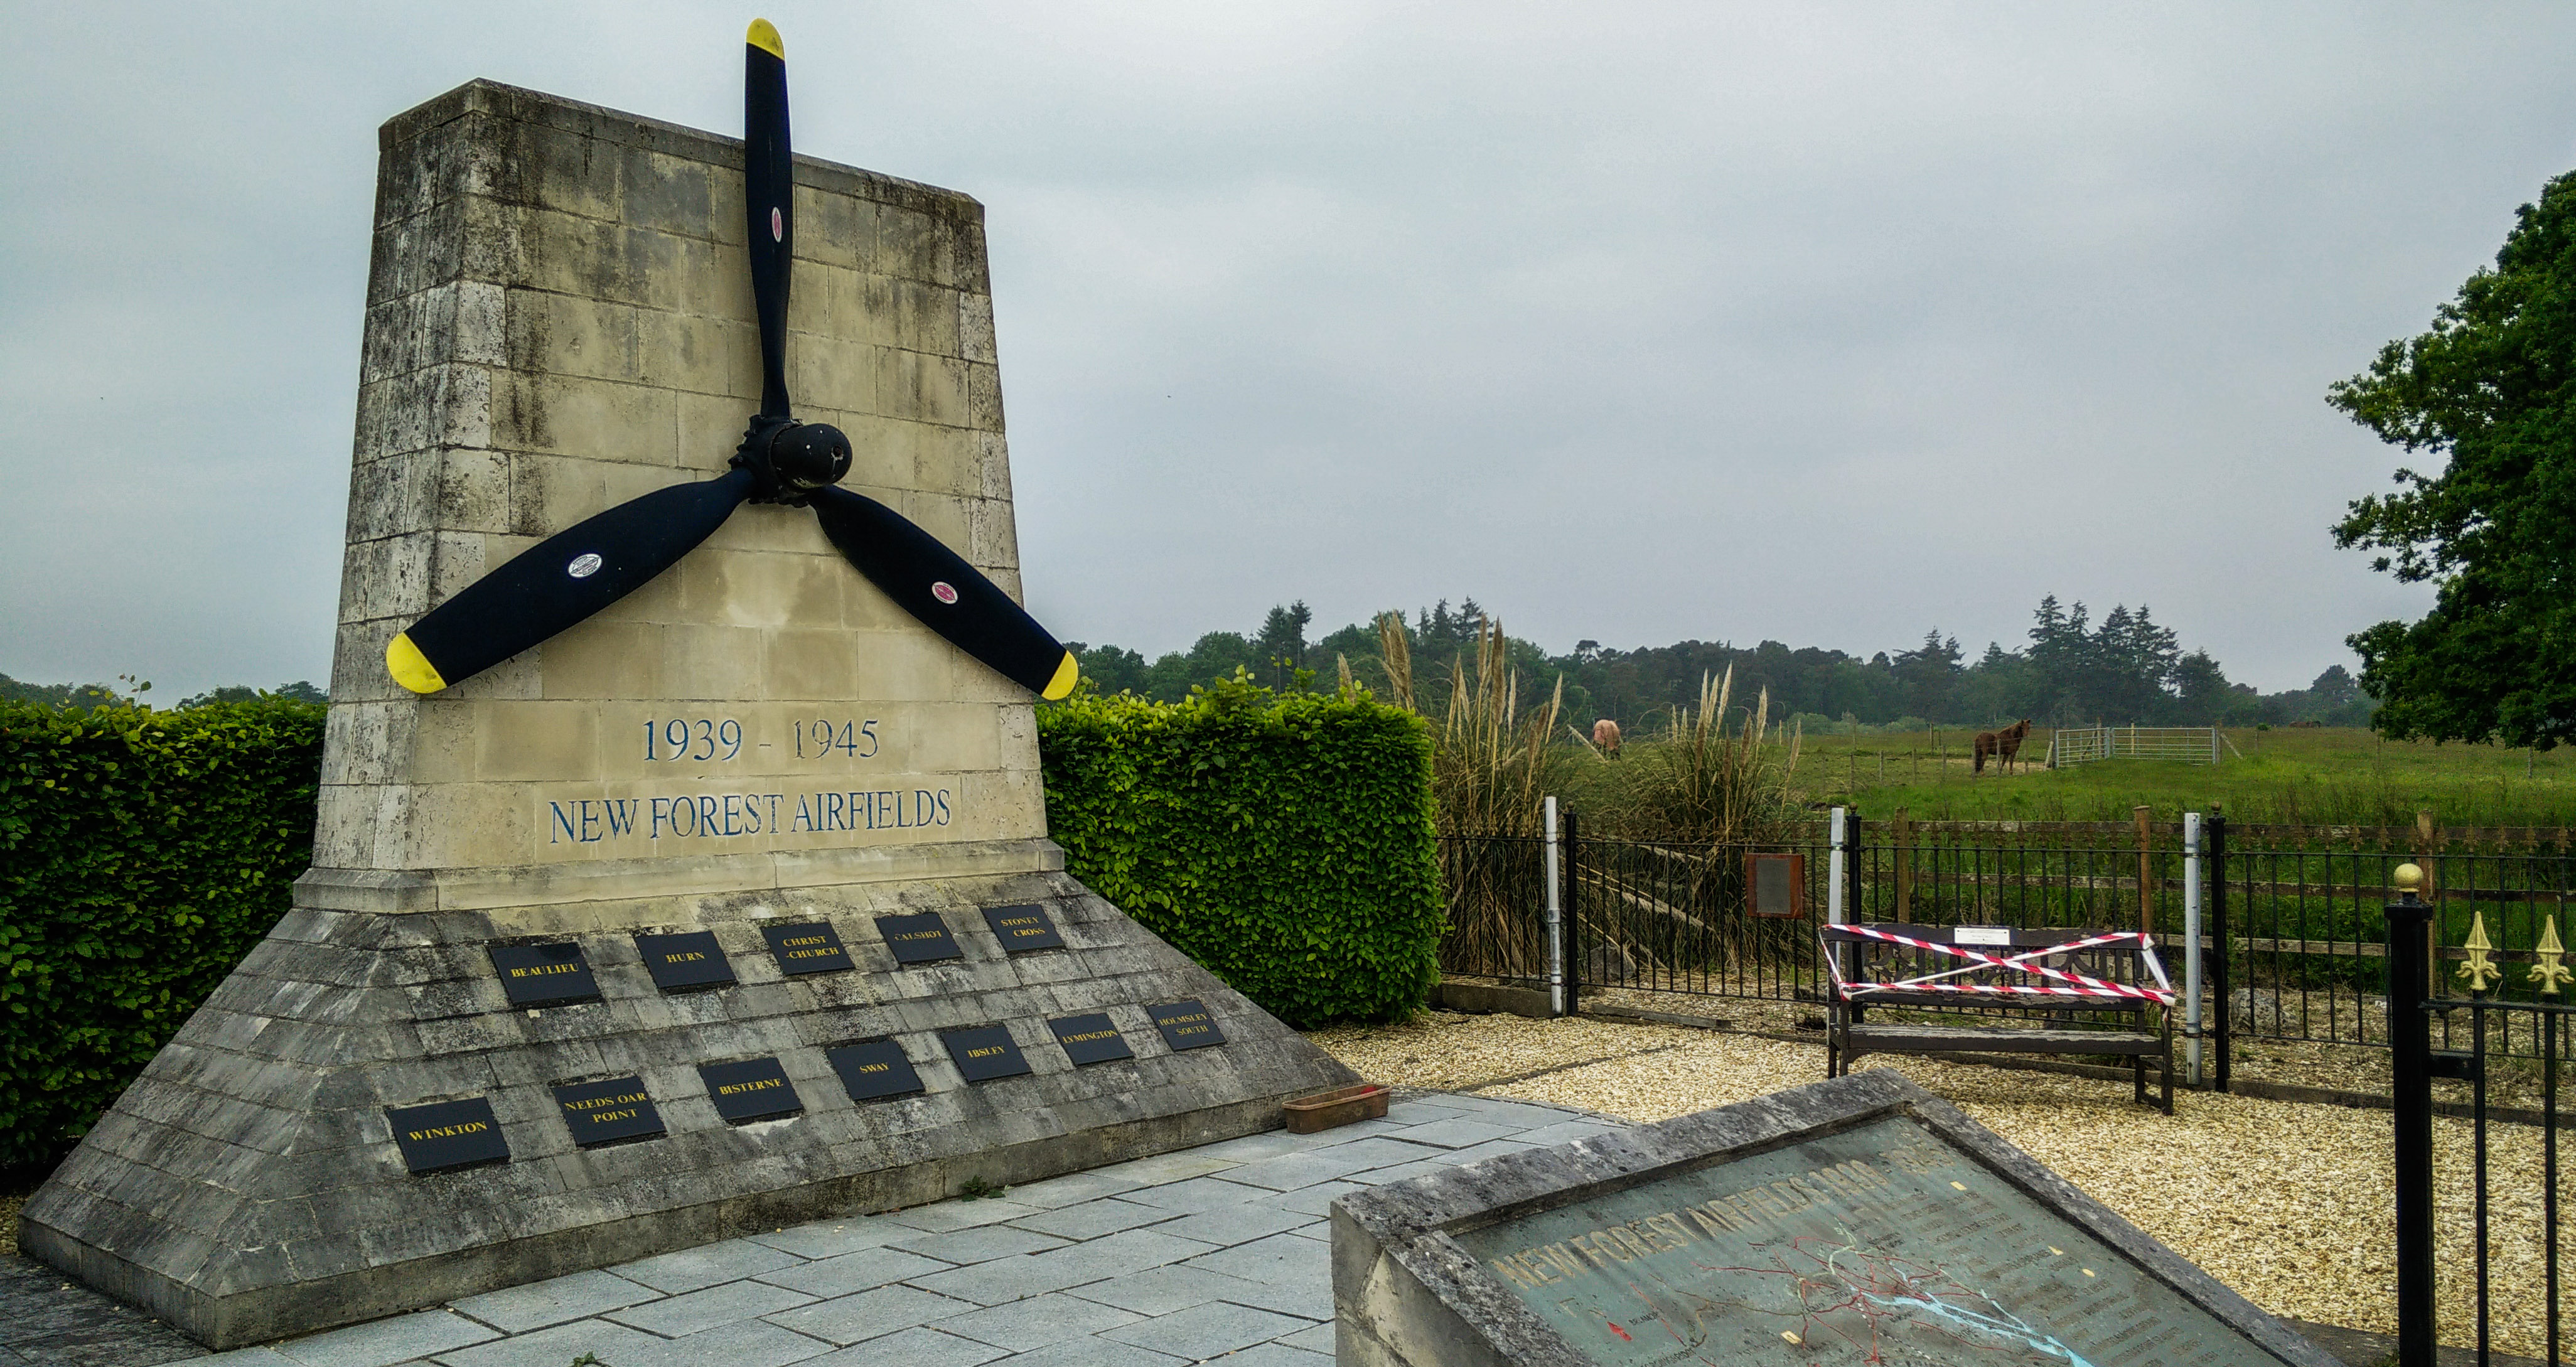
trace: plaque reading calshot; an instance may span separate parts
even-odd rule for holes
[[[477,1097],[406,1108],[387,1108],[385,1115],[409,1172],[419,1174],[507,1161],[511,1155],[488,1099]]]
[[[1133,1058],[1133,1053],[1106,1013],[1091,1013],[1048,1020],[1049,1027],[1068,1056],[1077,1066]]]
[[[1175,1052],[1224,1044],[1224,1037],[1204,1005],[1199,1000],[1185,1000],[1147,1008],[1168,1048]]]
[[[698,1070],[719,1115],[729,1123],[741,1124],[793,1114],[803,1109],[801,1100],[776,1057],[769,1057],[743,1061],[701,1065]]]
[[[997,940],[1007,953],[1064,947],[1064,942],[1045,908],[1037,903],[983,908],[982,913]]]
[[[962,952],[937,912],[913,915],[876,917],[876,924],[898,964],[912,964],[964,957]]]
[[[712,932],[699,931],[668,934],[639,934],[633,937],[640,957],[657,988],[665,992],[691,992],[732,985],[737,981],[728,960]]]
[[[853,1101],[862,1101],[921,1092],[924,1088],[917,1071],[897,1041],[887,1038],[862,1041],[826,1050],[826,1056]]]
[[[1004,1025],[995,1025],[947,1031],[939,1036],[964,1079],[971,1083],[1030,1073],[1031,1069]]]
[[[605,1080],[559,1085],[551,1090],[576,1145],[584,1148],[662,1135],[666,1128],[639,1075]]]
[[[787,925],[763,925],[762,932],[782,971],[790,976],[848,969],[852,964],[834,929],[827,921]]]
[[[490,945],[489,955],[500,978],[508,1001],[513,1007],[532,1008],[597,1000],[601,996],[590,968],[577,943]]]

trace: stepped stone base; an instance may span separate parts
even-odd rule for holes
[[[1282,1098],[1355,1080],[1347,1070],[1061,871],[1061,852],[1039,840],[1015,862],[1040,871],[673,898],[592,907],[386,913],[299,906],[224,983],[25,1208],[18,1241],[26,1254],[145,1309],[219,1350],[831,1215],[898,1208],[955,1194],[970,1180],[1006,1185],[1276,1127]],[[507,1163],[414,1176],[393,1139],[386,1108],[486,1097],[511,1151]],[[536,933],[582,947],[603,999],[531,1011],[509,1007],[486,947]],[[665,1137],[585,1150],[575,1146],[553,1085],[639,1074],[668,1129]],[[805,1107],[789,1117],[734,1126],[718,1117],[697,1065],[775,1056]],[[682,995],[658,991],[638,957],[633,932],[712,930],[739,978],[735,986]],[[922,1094],[854,1103],[825,1059],[826,1047],[886,1035],[898,1040],[922,1077]],[[856,967],[790,979],[769,953],[761,925],[830,920]],[[963,1082],[937,1032],[1004,1023],[1033,1072],[981,1083]],[[870,917],[940,911],[965,958],[898,967]],[[1106,1011],[1136,1057],[1077,1068],[1056,1043],[1047,1019]],[[1066,947],[1006,955],[976,909],[1031,901],[1048,908]],[[1148,1005],[1200,999],[1226,1037],[1223,1045],[1174,1053],[1155,1030]],[[298,901],[331,900],[320,870]]]

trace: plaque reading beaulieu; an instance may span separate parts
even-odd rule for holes
[[[826,1056],[853,1101],[863,1101],[920,1092],[924,1089],[916,1070],[898,1043],[890,1038],[858,1042],[826,1050]]]
[[[1132,1052],[1106,1013],[1092,1013],[1049,1020],[1048,1024],[1068,1056],[1077,1066],[1133,1058]]]
[[[836,933],[827,921],[788,925],[763,925],[762,932],[782,971],[790,976],[848,969],[852,964]]]
[[[1007,953],[1063,947],[1064,942],[1044,907],[1036,903],[983,908],[982,913],[994,935]]]
[[[601,996],[592,973],[577,943],[489,945],[489,956],[499,976],[509,1003],[514,1007],[533,1008],[597,1000]]]
[[[876,917],[876,924],[898,964],[912,964],[964,957],[938,913],[923,913],[915,915]]]
[[[507,1161],[511,1155],[487,1098],[473,1098],[406,1108],[387,1108],[385,1115],[409,1172],[419,1174]]]
[[[736,1062],[700,1065],[698,1071],[721,1118],[735,1125],[793,1114],[803,1109],[801,1100],[776,1057]]]
[[[1004,1025],[996,1025],[947,1031],[940,1035],[941,1040],[964,1079],[971,1083],[1024,1074],[1032,1071]]]
[[[637,934],[634,939],[640,958],[658,989],[664,992],[690,992],[732,985],[737,981],[725,955],[712,932],[700,931],[668,934]]]
[[[554,1086],[552,1093],[577,1146],[585,1148],[665,1134],[663,1123],[639,1075],[607,1080]]]
[[[1224,1038],[1207,1009],[1197,999],[1152,1006],[1147,1008],[1168,1048],[1175,1052],[1224,1044]]]

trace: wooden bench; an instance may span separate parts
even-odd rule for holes
[[[2173,1090],[2172,1009],[2176,998],[2149,934],[2137,931],[1871,923],[1822,926],[1818,933],[1833,988],[1828,1041],[1828,1077],[1842,1075],[1865,1053],[2002,1053],[2128,1056],[2136,1099],[2146,1103],[2146,1064],[2158,1060],[2162,1111],[2171,1115]],[[1989,1019],[2112,1014],[2125,1018],[2120,1029],[2032,1028],[2016,1024],[1972,1025],[1971,1012]],[[1868,1024],[1864,1013],[1874,1006],[1964,1014],[1959,1024]]]

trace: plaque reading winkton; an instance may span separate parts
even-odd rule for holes
[[[1106,1013],[1092,1013],[1049,1020],[1048,1025],[1071,1061],[1078,1066],[1133,1058],[1132,1052]]]
[[[787,925],[763,925],[762,932],[783,973],[791,976],[849,969],[853,966],[835,931],[827,921]]]
[[[1197,999],[1150,1006],[1148,1010],[1168,1048],[1180,1051],[1224,1044],[1224,1037],[1204,1005]]]
[[[924,1088],[917,1071],[899,1044],[889,1038],[854,1043],[826,1050],[826,1056],[853,1101],[862,1101],[922,1092]]]
[[[966,1082],[972,1083],[1029,1073],[1031,1069],[1005,1027],[998,1025],[945,1031],[939,1037]]]
[[[1416,1365],[1580,1359],[1606,1367],[1903,1363],[2193,1367],[2278,1363],[2330,1367],[2330,1358],[2004,1141],[1901,1077],[1881,1069],[1594,1139],[1520,1153],[1347,1196],[1333,1209],[1335,1300],[1345,1344],[1362,1343],[1364,1360]]]
[[[669,934],[637,934],[634,939],[640,958],[657,987],[664,992],[691,992],[732,985],[737,981],[725,955],[712,932],[700,931]]]
[[[735,1125],[790,1115],[803,1110],[801,1100],[776,1057],[735,1062],[700,1065],[698,1072],[721,1118]]]
[[[911,964],[963,957],[962,952],[937,912],[906,916],[884,916],[875,918],[879,930],[898,964]]]
[[[488,951],[511,1007],[532,1008],[596,1000],[601,997],[591,970],[577,943],[489,945]]]
[[[405,1108],[386,1108],[387,1121],[409,1171],[419,1174],[507,1161],[511,1156],[487,1097],[472,1098]]]
[[[606,1080],[553,1086],[552,1093],[577,1146],[585,1148],[663,1135],[666,1129],[639,1075]]]
[[[1045,908],[1037,903],[983,908],[982,913],[994,935],[1006,952],[1011,953],[1063,947],[1065,943]]]

